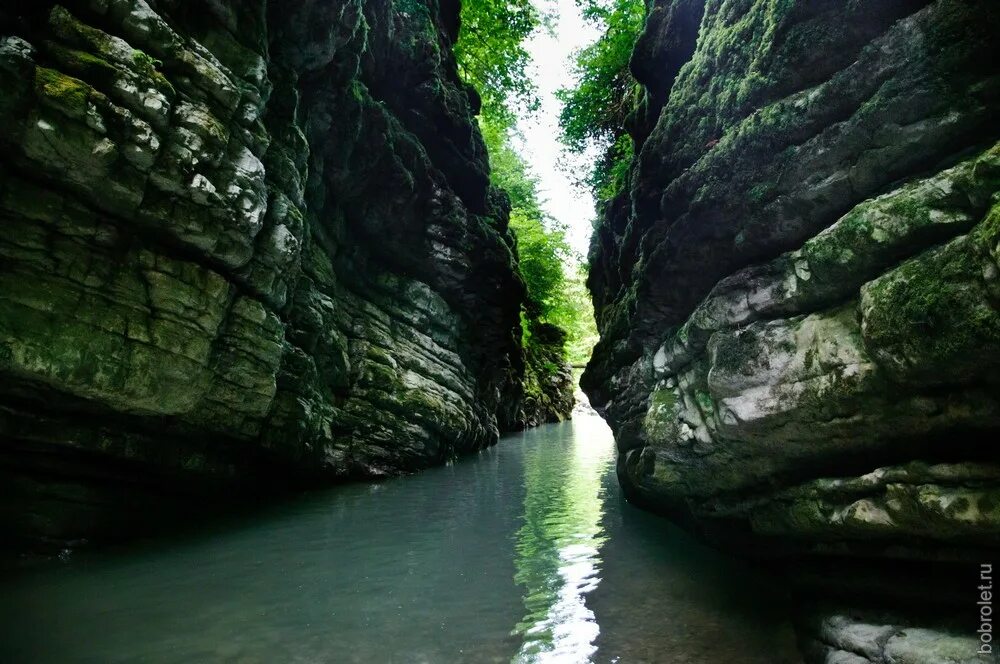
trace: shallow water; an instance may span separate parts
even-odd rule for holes
[[[504,438],[498,446],[445,467],[374,485],[352,485],[310,494],[247,518],[114,551],[77,553],[68,560],[35,567],[6,582],[0,600],[0,662],[479,662],[616,662],[778,664],[798,661],[778,597],[764,578],[698,544],[663,520],[625,504],[615,478],[611,433],[600,418],[584,415],[569,423],[551,425]]]

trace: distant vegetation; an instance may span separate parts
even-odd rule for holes
[[[534,30],[542,26],[543,18],[530,0],[464,0],[462,10],[462,29],[455,51],[461,75],[478,90],[483,102],[479,121],[490,156],[491,177],[494,184],[507,191],[512,205],[510,225],[517,239],[521,273],[527,286],[530,302],[524,314],[531,319],[556,325],[568,333],[564,356],[573,364],[586,363],[597,337],[589,294],[585,286],[586,268],[582,257],[574,254],[566,239],[566,230],[544,212],[536,178],[531,175],[529,166],[511,145],[517,118],[537,108],[536,90],[526,70],[531,58],[523,46]],[[526,346],[531,343],[530,332],[525,338]]]

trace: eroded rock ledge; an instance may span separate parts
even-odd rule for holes
[[[974,662],[978,566],[1000,552],[1000,366],[1000,145],[999,6],[976,0],[844,2],[839,1],[655,0],[631,67],[646,89],[629,127],[639,147],[628,190],[610,203],[592,246],[592,287],[602,339],[583,380],[592,402],[610,418],[619,446],[619,475],[634,499],[683,521],[740,552],[778,558],[809,602],[837,597],[837,606],[806,625],[808,652],[816,662]],[[890,610],[889,617],[850,617],[840,609],[865,605]],[[947,648],[950,659],[926,645],[936,639]]]
[[[178,0],[71,0],[5,4],[0,10],[0,325],[0,462],[5,536],[38,534],[63,540],[118,526],[115,507],[141,512],[179,493],[357,477],[374,477],[422,467],[495,443],[500,431],[567,416],[573,392],[560,376],[541,376],[546,398],[524,401],[525,369],[519,315],[525,295],[507,222],[507,198],[489,185],[485,148],[473,118],[477,96],[459,82],[450,49],[457,35],[457,4],[404,1],[182,2]]]

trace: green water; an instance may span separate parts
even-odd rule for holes
[[[351,485],[308,495],[250,517],[109,552],[76,553],[67,560],[33,567],[5,581],[0,606],[0,662],[345,662],[616,662],[775,664],[798,661],[779,600],[766,579],[696,543],[664,521],[624,503],[614,475],[612,436],[596,416],[579,416],[574,422],[547,426],[503,439],[498,446],[449,466],[374,485]]]

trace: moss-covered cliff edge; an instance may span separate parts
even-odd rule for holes
[[[627,187],[608,207],[592,244],[590,285],[602,339],[584,377],[584,388],[616,430],[620,479],[635,500],[678,518],[731,549],[778,560],[814,612],[802,620],[804,649],[812,662],[976,662],[975,601],[979,567],[1000,553],[1000,388],[996,373],[1000,347],[1000,207],[1000,131],[1000,7],[976,0],[787,1],[751,0],[653,0],[630,65],[644,91],[629,121],[637,152]]]
[[[70,0],[63,3],[9,3],[0,8],[0,352],[0,510],[5,538],[40,535],[64,541],[115,528],[121,519],[184,493],[377,476],[423,467],[496,442],[499,432],[568,416],[570,385],[522,350],[520,314],[525,295],[507,222],[506,196],[489,185],[487,157],[474,118],[478,96],[459,82],[451,50],[457,33],[458,5],[451,2],[181,2],[174,0]]]

